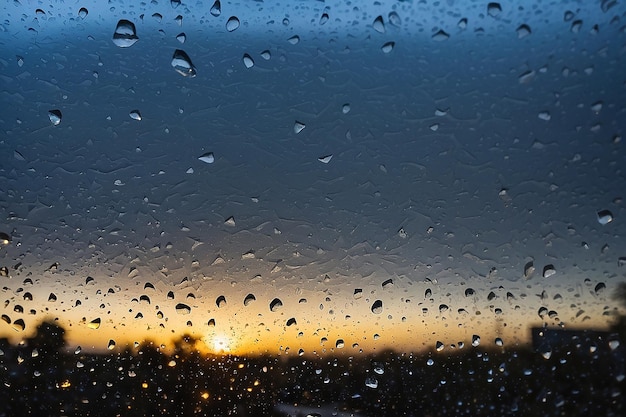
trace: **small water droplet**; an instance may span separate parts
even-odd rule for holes
[[[551,115],[549,111],[542,111],[538,113],[538,118],[545,121],[549,121],[551,119]]]
[[[436,41],[440,42],[449,39],[450,35],[444,31],[442,30],[438,30],[432,37],[433,40]]]
[[[184,50],[176,49],[174,53],[172,58],[171,65],[175,70],[177,72],[183,76],[192,78],[196,76],[196,70],[190,58]]]
[[[381,48],[382,52],[387,54],[389,53],[393,50],[395,46],[395,42],[391,41],[383,44]]]
[[[198,157],[199,160],[208,164],[212,164],[215,160],[215,158],[213,152],[208,152]]]
[[[393,11],[388,14],[388,19],[390,24],[394,26],[399,27],[401,24],[401,19],[397,12]]]
[[[218,0],[216,0],[212,6],[210,10],[210,14],[216,17],[220,16],[221,12],[221,2]]]
[[[279,308],[283,306],[283,304],[281,300],[277,298],[274,298],[270,303],[270,309],[272,312],[276,312]]]
[[[376,378],[372,377],[367,377],[365,380],[365,385],[370,388],[375,389],[378,387],[378,382]]]
[[[295,121],[294,128],[293,128],[295,133],[297,134],[299,133],[306,127],[304,123],[297,121]]]
[[[113,35],[113,43],[117,46],[122,48],[126,48],[130,47],[136,43],[139,39],[136,33],[136,29],[134,23],[127,20],[123,19],[118,21],[116,28]]]
[[[525,24],[521,24],[516,30],[516,32],[519,40],[520,39],[525,38],[531,34],[531,30],[529,26]]]
[[[142,120],[142,117],[139,111],[140,110],[133,110],[129,112],[129,114],[130,118],[135,120],[140,121]]]
[[[371,309],[372,313],[377,314],[381,314],[383,310],[383,304],[381,300],[377,300],[372,304]]]
[[[270,60],[271,58],[271,52],[269,50],[265,50],[260,53],[260,55],[261,57],[266,60]]]
[[[499,3],[495,2],[490,2],[487,7],[487,11],[488,15],[492,17],[496,17],[499,16],[502,11],[501,5]]]
[[[476,347],[480,345],[480,337],[477,335],[473,335],[472,338],[472,346]]]
[[[321,15],[319,23],[320,25],[324,25],[329,20],[329,16],[328,13],[325,12]]]
[[[176,38],[181,44],[185,43],[186,39],[186,35],[183,31],[176,36]]]
[[[337,349],[341,349],[345,347],[345,343],[343,339],[338,339],[336,342],[335,346]]]
[[[601,225],[605,225],[613,221],[613,217],[612,213],[608,210],[602,210],[597,212],[597,220]]]
[[[246,53],[243,56],[242,60],[244,65],[247,69],[252,68],[254,65],[254,61],[250,55]]]
[[[48,111],[48,115],[49,119],[52,124],[52,125],[56,126],[60,124],[62,119],[62,115],[61,111],[57,109],[53,109]]]
[[[107,348],[109,350],[113,350],[115,348],[116,342],[112,339],[110,339],[108,343]]]
[[[299,43],[300,41],[300,37],[297,35],[295,35],[287,39],[287,40],[290,44],[295,45]]]
[[[82,6],[79,10],[78,15],[81,19],[85,19],[87,17],[88,13],[88,9],[83,7]]]
[[[244,306],[248,306],[251,302],[256,300],[256,298],[253,294],[249,293],[244,299]]]
[[[191,313],[191,307],[183,303],[178,303],[175,308],[177,313],[182,315],[186,315]]]
[[[235,16],[231,16],[228,20],[226,24],[226,28],[228,32],[232,32],[239,28],[240,24],[240,23],[239,19]]]
[[[88,328],[93,329],[99,329],[101,325],[101,319],[99,318],[97,318],[88,323]]]

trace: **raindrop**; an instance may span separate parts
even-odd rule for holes
[[[540,307],[538,311],[538,316],[543,320],[548,313],[548,309],[545,307]]]
[[[2,232],[0,232],[0,245],[8,245],[11,241],[11,237],[9,234]]]
[[[16,55],[16,59],[18,67],[22,67],[24,64],[24,58],[22,56]]]
[[[57,109],[53,109],[48,111],[48,115],[49,119],[52,124],[52,125],[56,126],[60,124],[62,119],[62,115],[61,111]]]
[[[324,25],[329,19],[329,15],[325,12],[321,15],[319,23],[320,25]]]
[[[606,288],[606,286],[602,281],[595,286],[594,291],[597,294],[595,295],[600,295]]]
[[[476,347],[480,345],[480,337],[477,335],[473,335],[472,338],[472,346]]]
[[[371,309],[372,313],[377,314],[378,314],[382,313],[383,309],[383,305],[381,300],[377,300],[372,304]]]
[[[183,16],[181,15],[177,15],[175,18],[175,22],[180,26],[182,26],[183,18]]]
[[[251,302],[256,300],[256,298],[253,294],[249,293],[244,299],[244,306],[248,306]]]
[[[367,377],[365,380],[365,385],[370,388],[375,389],[378,387],[378,382],[376,378],[372,377]]]
[[[191,313],[191,307],[183,303],[178,303],[175,308],[177,313],[182,315],[186,315]]]
[[[240,24],[240,23],[239,19],[235,16],[231,16],[228,20],[226,24],[226,28],[228,32],[232,32],[239,28]]]
[[[243,63],[247,69],[252,68],[254,65],[254,61],[250,55],[246,53],[245,52],[242,59]]]
[[[531,30],[529,26],[525,24],[521,24],[516,30],[518,38],[519,39],[521,39],[530,35],[531,34]]]
[[[577,20],[573,22],[572,21],[571,27],[570,29],[572,33],[578,33],[580,30],[582,26],[583,22],[582,20]]]
[[[390,24],[394,26],[399,27],[401,24],[401,20],[399,15],[394,11],[393,11],[388,14],[388,19]]]
[[[293,128],[295,133],[297,134],[299,133],[306,127],[304,123],[297,121],[295,121],[294,128]]]
[[[526,263],[524,267],[524,278],[529,279],[534,274],[535,270],[534,264],[533,261],[530,261]]]
[[[493,17],[497,17],[502,11],[502,9],[500,4],[496,2],[493,2],[488,4],[487,8],[487,12],[489,16]]]
[[[281,300],[277,298],[276,298],[271,301],[269,306],[271,311],[274,312],[276,312],[279,308],[283,306],[283,304]]]
[[[78,15],[81,19],[85,19],[87,17],[88,13],[88,9],[81,7],[79,10]]]
[[[163,17],[160,13],[153,13],[152,16],[158,24],[159,23],[162,21]]]
[[[140,121],[142,120],[142,117],[139,111],[140,110],[133,110],[129,112],[129,114],[130,118],[135,120]]]
[[[613,221],[613,217],[612,213],[608,210],[602,210],[597,212],[597,220],[601,225],[605,225]]]
[[[372,25],[374,30],[375,30],[380,33],[385,33],[385,28],[384,24],[383,17],[379,15],[380,16],[376,17]]]
[[[457,24],[458,27],[463,30],[467,28],[468,20],[467,18],[461,18]]]
[[[221,12],[221,4],[219,0],[216,0],[212,6],[210,10],[211,15],[212,15],[216,17],[220,16]]]
[[[116,344],[114,340],[112,339],[110,339],[108,343],[107,348],[108,350],[112,350],[114,349]]]
[[[349,113],[351,109],[351,108],[349,103],[344,103],[342,107],[342,113],[345,114]]]
[[[185,43],[186,39],[186,34],[183,32],[176,36],[176,38],[181,44]]]
[[[393,50],[395,46],[395,42],[391,41],[383,44],[381,48],[382,52],[388,54],[386,53],[390,53]]]
[[[290,44],[295,45],[299,43],[300,41],[300,37],[297,35],[295,35],[287,39],[287,40]]]
[[[99,318],[97,318],[88,323],[88,328],[93,329],[99,329],[101,324],[101,319]]]
[[[136,43],[139,39],[136,33],[136,29],[134,23],[124,19],[118,21],[115,31],[113,35],[113,43],[117,46],[122,48],[126,48],[130,47]]]
[[[448,305],[444,304],[440,304],[439,307],[439,312],[442,313],[446,312],[449,308]]]
[[[294,318],[289,318],[286,323],[287,328],[288,327],[294,325],[298,324],[297,323],[296,319]]]
[[[225,307],[226,305],[226,299],[224,295],[220,295],[216,300],[216,306],[219,308]]]
[[[434,361],[432,358],[429,358],[426,363],[428,367],[429,366],[433,366],[435,362]]]
[[[546,278],[547,278],[557,273],[553,265],[551,264],[547,264],[549,265],[544,266],[543,271],[543,277]]]
[[[551,119],[551,115],[549,111],[542,111],[538,113],[538,118],[545,121],[549,121]]]
[[[235,220],[233,216],[229,216],[225,221],[224,224],[227,226],[233,227],[236,226]]]
[[[429,288],[428,287],[425,291],[425,293],[424,297],[427,298],[427,299],[432,297],[432,290]]]
[[[13,328],[17,331],[23,331],[25,328],[25,323],[23,319],[18,319],[13,322]]]
[[[440,352],[441,351],[443,350],[445,345],[440,341],[437,341],[436,344],[436,351]]]
[[[338,339],[336,342],[335,346],[337,349],[341,349],[344,348],[345,344],[344,340],[342,339]]]
[[[9,316],[5,314],[2,314],[0,318],[2,318],[0,319],[8,324],[11,324],[11,320]]]
[[[270,60],[271,58],[271,54],[269,50],[265,50],[260,53],[260,55],[261,57],[266,60]]]
[[[54,293],[50,293],[48,299],[49,302],[53,302],[57,301],[57,297]]]
[[[196,70],[191,61],[190,57],[182,50],[176,49],[174,53],[172,58],[171,65],[175,70],[177,72],[183,76],[188,77],[196,77]]]
[[[390,279],[385,280],[381,285],[383,289],[389,289],[393,287],[393,279],[389,278]]]
[[[495,338],[495,345],[499,347],[502,347],[503,345],[503,341],[500,337],[496,337],[498,338]]]
[[[209,327],[215,327],[216,323],[215,324],[215,319],[211,318],[212,319],[209,319],[208,323],[207,323]]]
[[[475,290],[471,288],[467,288],[465,291],[465,296],[468,297],[475,295]]]
[[[215,158],[213,152],[208,152],[198,157],[199,160],[208,164],[212,164],[215,160]]]
[[[432,37],[432,39],[435,41],[444,41],[448,39],[449,39],[450,35],[444,31],[442,30],[438,30]]]
[[[331,154],[323,156],[322,156],[318,158],[319,161],[325,164],[328,164],[332,158],[334,156]]]

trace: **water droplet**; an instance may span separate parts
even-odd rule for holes
[[[242,59],[243,63],[247,69],[252,68],[254,65],[254,61],[250,55],[246,53],[245,52]]]
[[[163,17],[160,13],[153,13],[152,16],[157,23],[160,23],[162,21]]]
[[[172,58],[171,65],[177,72],[183,76],[188,77],[196,77],[196,70],[191,61],[190,57],[182,50],[176,49],[174,53]]]
[[[272,312],[276,312],[279,308],[283,306],[283,304],[281,300],[277,298],[274,298],[270,303],[269,307]]]
[[[295,121],[294,128],[293,128],[295,133],[297,134],[299,133],[306,127],[305,124],[298,121]]]
[[[378,387],[378,382],[376,378],[372,377],[367,377],[365,380],[365,385],[370,388],[375,389]]]
[[[428,367],[429,366],[433,366],[435,362],[434,361],[432,358],[429,358],[426,363]]]
[[[440,42],[449,39],[450,35],[444,31],[443,30],[439,30],[432,36],[432,40]]]
[[[528,279],[531,278],[535,271],[535,269],[533,261],[530,261],[526,263],[524,267],[524,278]]]
[[[381,48],[382,52],[387,54],[389,53],[393,50],[395,46],[395,42],[391,41],[383,44]]]
[[[18,319],[14,321],[12,327],[17,331],[22,331],[26,328],[25,323],[23,319]]]
[[[465,291],[465,296],[468,297],[475,295],[475,290],[471,288],[467,288]]]
[[[343,339],[338,339],[336,342],[335,346],[337,349],[341,349],[345,347],[345,343]]]
[[[235,16],[231,16],[228,20],[226,24],[226,28],[228,32],[232,32],[239,28],[240,24],[240,23],[239,19]]]
[[[388,14],[388,19],[390,24],[394,26],[399,27],[401,24],[401,19],[397,12],[393,11]]]
[[[572,33],[579,33],[580,29],[581,30],[583,22],[582,20],[576,20],[572,22],[571,27],[570,29]]]
[[[236,225],[235,220],[233,216],[231,216],[227,218],[224,223],[225,225],[231,227],[235,227]]]
[[[375,30],[380,33],[385,33],[385,28],[384,24],[383,17],[379,15],[379,16],[375,18],[372,25],[374,30]]]
[[[542,111],[538,113],[538,118],[545,121],[549,121],[551,119],[551,115],[549,111]]]
[[[500,337],[496,337],[494,342],[496,346],[501,347],[503,346],[503,341]]]
[[[61,111],[57,109],[53,109],[48,111],[48,115],[49,119],[52,124],[52,125],[56,126],[60,124],[62,119],[62,115]]]
[[[135,120],[140,121],[142,120],[142,117],[139,111],[140,110],[133,110],[129,112],[129,114],[130,118]]]
[[[212,6],[210,10],[210,14],[216,17],[220,16],[221,12],[221,4],[219,0],[216,0]]]
[[[548,278],[552,276],[557,273],[556,272],[555,267],[551,264],[547,264],[549,265],[544,266],[543,271],[543,278]]]
[[[182,315],[186,315],[191,313],[191,307],[183,303],[178,303],[175,308],[177,313]]]
[[[295,45],[299,43],[300,41],[300,37],[297,35],[295,35],[287,39],[287,40],[290,44]]]
[[[601,225],[605,225],[613,221],[613,217],[612,213],[608,210],[602,210],[597,212],[597,220]]]
[[[215,319],[211,318],[211,320],[210,318],[207,324],[210,327],[215,327],[216,324]]]
[[[136,43],[139,39],[136,33],[136,29],[134,23],[127,20],[123,19],[118,21],[116,28],[113,35],[113,43],[117,46],[122,48],[126,48],[130,47]]]
[[[518,38],[519,39],[521,39],[530,35],[531,34],[531,30],[529,26],[525,24],[521,24],[516,30]]]
[[[595,286],[594,291],[597,294],[595,295],[600,295],[606,288],[606,284],[602,282],[600,282]]]
[[[320,25],[324,25],[329,20],[329,16],[328,13],[325,12],[321,15],[319,23]]]
[[[96,318],[89,323],[87,324],[88,328],[93,329],[99,329],[101,324],[101,320],[100,318]]]
[[[112,339],[110,339],[108,343],[107,348],[109,350],[113,350],[115,348],[116,342]]]
[[[85,19],[87,17],[88,13],[88,9],[81,7],[79,10],[78,15],[81,19]]]
[[[372,304],[371,309],[372,313],[377,314],[381,314],[383,310],[383,304],[381,300],[377,300]]]
[[[265,50],[260,53],[260,55],[261,57],[266,60],[270,60],[271,58],[271,52],[269,50]]]
[[[0,245],[8,245],[11,241],[11,237],[9,234],[2,232],[0,232]]]
[[[496,2],[492,2],[488,4],[487,8],[487,12],[489,16],[493,17],[497,17],[502,11],[501,5]]]
[[[476,347],[480,345],[480,337],[477,335],[473,335],[472,338],[472,346]]]
[[[448,311],[449,308],[448,305],[444,304],[440,304],[439,307],[439,311],[440,313],[444,313],[444,312]]]
[[[176,36],[176,38],[181,44],[185,43],[186,39],[186,34],[183,32],[182,32]]]
[[[251,302],[256,300],[256,298],[253,294],[249,293],[244,299],[244,306],[248,306]]]
[[[199,160],[208,164],[212,164],[215,160],[215,158],[213,152],[208,152],[198,157]]]
[[[217,297],[216,302],[216,306],[219,308],[225,307],[227,303],[226,301],[226,297],[223,295],[221,295]]]
[[[318,158],[319,161],[325,164],[328,164],[332,158],[334,156],[331,154],[323,156],[322,156]]]
[[[436,344],[436,351],[440,352],[441,351],[443,350],[445,346],[441,341],[437,341]]]

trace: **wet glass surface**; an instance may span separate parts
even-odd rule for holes
[[[383,1],[379,2],[276,2],[112,1],[90,4],[13,1],[3,4],[0,37],[0,296],[0,400],[9,405],[1,414],[162,415],[502,415],[620,415],[623,411],[626,256],[624,128],[626,9],[617,1],[552,3]]]

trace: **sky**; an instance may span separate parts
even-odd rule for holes
[[[22,1],[4,4],[1,41],[0,231],[9,237],[0,247],[3,305],[0,335],[17,342],[32,334],[39,320],[53,320],[66,327],[69,346],[103,351],[150,339],[166,348],[185,333],[200,339],[204,351],[243,354],[359,354],[392,348],[408,352],[442,346],[447,350],[474,343],[505,347],[529,342],[531,326],[607,328],[621,311],[612,294],[624,277],[624,105],[623,7],[614,3],[472,2],[373,2],[368,4],[309,2],[222,2],[219,15],[209,2],[156,2],[38,3]]]

